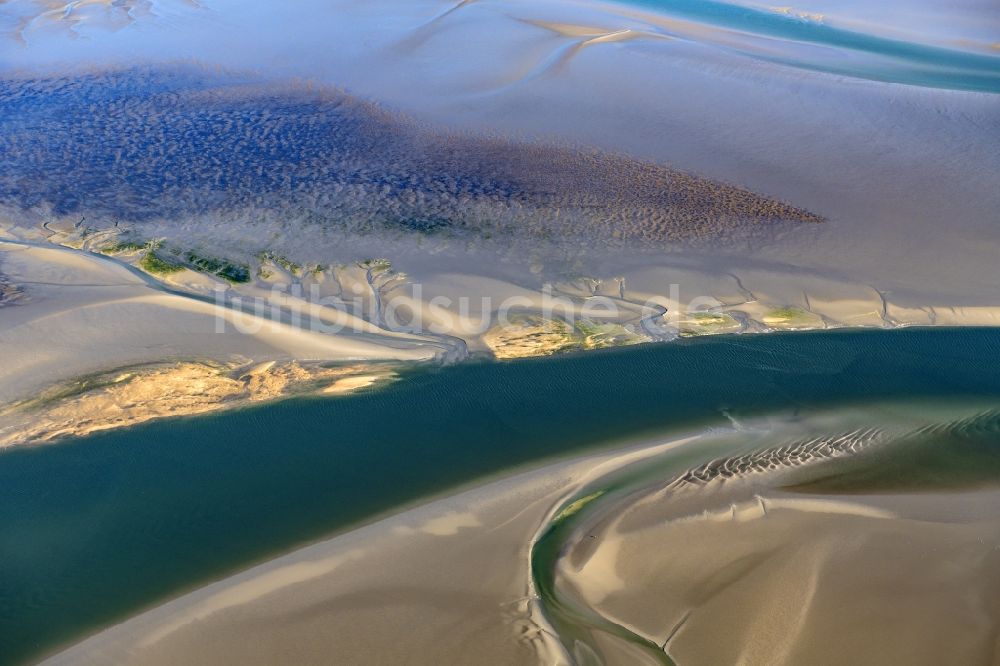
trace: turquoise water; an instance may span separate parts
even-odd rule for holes
[[[60,444],[0,453],[0,662],[28,661],[154,603],[407,502],[516,465],[614,441],[696,425],[729,425],[722,409],[737,417],[775,410],[806,410],[840,402],[921,397],[1000,397],[1000,329],[911,329],[894,331],[828,332],[721,337],[517,362],[469,364],[413,374],[387,389],[347,398],[295,400],[217,415],[157,423]]]
[[[769,45],[767,59],[778,63],[855,77],[922,86],[999,93],[1000,89],[1000,57],[887,38],[867,33],[849,30],[771,11],[710,0],[621,0],[625,4],[648,8],[657,12],[780,41]],[[802,45],[825,47],[825,51],[803,51]],[[747,54],[764,59],[762,52],[746,50]],[[787,54],[781,55],[781,42],[785,42]]]

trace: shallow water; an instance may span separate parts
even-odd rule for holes
[[[469,364],[415,373],[387,389],[347,398],[294,400],[222,414],[155,423],[60,444],[6,451],[0,459],[0,662],[15,663],[36,657],[154,603],[416,499],[519,465],[583,449],[687,428],[730,427],[729,419],[776,411],[805,412],[838,403],[911,398],[990,398],[1000,396],[1000,329],[907,329],[895,331],[818,332],[704,339],[510,363]]]
[[[719,27],[778,40],[769,44],[769,49],[736,48],[744,53],[786,65],[868,79],[922,86],[1000,93],[1000,58],[885,37],[870,33],[836,27],[818,20],[735,4],[708,0],[629,0],[625,3]],[[807,45],[823,48],[811,51],[802,48]]]

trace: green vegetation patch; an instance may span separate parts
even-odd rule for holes
[[[586,349],[594,349],[629,345],[649,341],[648,337],[617,323],[599,323],[584,319],[576,323],[576,332],[582,337],[581,346]]]
[[[119,241],[104,247],[99,250],[102,254],[106,254],[110,255],[115,254],[136,252],[145,249],[146,245],[145,244],[132,241]]]
[[[386,271],[391,269],[391,263],[388,259],[382,258],[370,258],[372,259],[367,259],[358,263],[358,267],[371,271],[375,274]]]
[[[605,494],[607,490],[599,490],[578,499],[568,505],[557,515],[553,519],[552,523],[557,523],[566,519],[576,514],[592,502]]]
[[[245,283],[251,280],[250,266],[234,263],[224,259],[200,255],[192,251],[187,251],[184,255],[185,260],[201,271],[215,275],[233,283]]]
[[[270,251],[265,251],[258,254],[258,259],[263,262],[268,261],[272,262],[276,265],[295,276],[299,276],[302,271],[302,265],[291,261],[288,258]]]
[[[772,311],[767,314],[767,318],[782,319],[794,319],[807,315],[804,311],[798,308],[792,307],[785,307],[783,308],[779,308]]]
[[[183,266],[169,262],[165,260],[153,251],[148,251],[139,262],[139,267],[149,273],[157,275],[163,275],[172,274],[184,270]]]
[[[768,312],[761,320],[765,325],[783,327],[801,327],[814,326],[823,321],[818,316],[811,312],[797,307],[783,307]]]
[[[679,322],[681,336],[688,336],[707,335],[735,331],[741,329],[741,325],[731,314],[712,312],[701,311],[687,313],[686,318]]]

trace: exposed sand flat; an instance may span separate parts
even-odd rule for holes
[[[115,52],[192,55],[190,43],[206,44],[199,54],[204,61],[324,81],[438,124],[556,139],[623,152],[734,184],[804,208],[829,220],[824,225],[798,225],[766,243],[747,243],[734,250],[739,256],[844,277],[897,295],[916,290],[930,308],[992,306],[995,296],[992,263],[1000,246],[995,223],[997,162],[995,96],[835,76],[795,67],[809,58],[867,62],[869,54],[738,30],[626,3],[534,2],[462,2],[380,0],[376,2],[308,2],[297,12],[242,7],[230,17],[237,25],[224,43],[191,37],[216,28],[211,21],[184,23],[184,30],[143,41],[125,29],[95,44],[65,40],[16,52],[15,65],[72,61],[119,65]],[[856,17],[866,36],[899,38],[899,27],[914,46],[955,40],[981,41],[997,20],[991,5],[980,0],[946,4],[932,0],[897,4],[841,3],[834,7],[812,0],[791,6],[744,3],[795,24],[826,26],[810,16],[820,14],[835,27]],[[624,33],[671,37],[594,43],[564,61],[559,58],[581,40]],[[315,244],[292,226],[273,229],[287,246]],[[622,257],[605,272],[614,275],[634,266],[633,257]],[[274,36],[274,23],[297,38],[290,44]],[[213,10],[223,12],[236,3],[213,2]],[[721,252],[711,260],[721,265],[734,253]],[[793,64],[765,62],[777,53]],[[883,62],[872,55],[874,77]],[[220,239],[234,235],[218,228]]]
[[[22,289],[10,283],[8,278],[0,272],[0,307],[5,307],[24,303],[25,299]]]
[[[648,505],[623,515],[597,536],[600,544],[581,568],[563,571],[567,578],[602,614],[666,646],[668,654],[679,662],[770,664],[828,663],[831,656],[857,664],[991,663],[998,645],[994,622],[1000,609],[995,602],[1000,585],[997,566],[1000,523],[994,518],[1000,495],[995,490],[934,496],[909,503],[905,497],[892,499],[890,511],[879,497],[828,500],[792,498],[770,491],[718,511],[672,519],[652,518],[656,508]],[[952,508],[947,519],[924,512],[931,502]],[[640,520],[645,528],[627,527]]]
[[[342,363],[330,368],[326,364],[270,361],[250,367],[246,364],[221,365],[217,363],[191,361],[133,366],[87,376],[43,391],[36,397],[0,407],[0,448],[23,443],[39,443],[70,436],[81,436],[97,431],[134,425],[155,419],[199,414],[259,401],[279,398],[291,394],[308,392],[341,395],[372,386],[395,376],[389,367],[377,367],[369,363]]]
[[[255,361],[292,360],[340,362],[377,361],[418,361],[436,358],[441,348],[425,344],[419,339],[350,332],[332,335],[238,311],[181,294],[165,292],[116,263],[95,256],[58,247],[35,247],[14,242],[0,242],[0,261],[10,286],[16,287],[24,302],[4,308],[0,320],[0,344],[6,352],[0,371],[0,403],[36,398],[41,390],[85,376],[122,367],[169,361],[208,359],[234,368]],[[178,404],[161,406],[163,413],[186,413]],[[205,394],[206,404],[216,402],[209,391]],[[330,384],[337,373],[330,372]]]
[[[695,335],[862,326],[1000,325],[996,261],[1000,253],[998,13],[991,0],[804,0],[788,6],[758,2],[518,0],[302,0],[294,4],[173,0],[1,0],[0,199],[30,223],[0,233],[53,244],[0,243],[0,445],[44,440],[311,390],[336,395],[373,386],[387,377],[381,363],[451,362],[473,353],[512,358]],[[641,638],[682,663],[994,664],[1000,651],[1000,491],[991,488],[926,494],[829,495],[781,490],[774,473],[878,446],[880,433],[853,432],[841,441],[714,460],[581,526],[558,554],[556,591],[623,631],[561,636],[578,656],[593,650],[606,664],[658,663]],[[141,614],[53,658],[54,663],[560,662],[563,655],[539,609],[527,562],[540,527],[602,505],[602,490],[557,510],[565,498],[636,457],[608,455],[562,464],[424,506],[278,559]],[[179,58],[205,63],[206,69],[117,69]],[[516,303],[509,326],[493,324],[504,301]],[[266,314],[243,313],[236,300],[264,302]],[[336,334],[296,325],[296,321],[337,325]]]
[[[837,469],[868,469],[879,479],[880,468],[920,455],[921,418],[942,419],[942,432],[952,432],[972,449],[986,449],[995,415],[990,409],[972,417],[944,412],[937,416],[914,409],[880,411],[879,429],[866,427],[815,437],[785,439],[789,432],[761,430],[767,448],[740,454],[729,454],[667,482],[650,475],[647,488],[610,502],[584,519],[563,543],[554,578],[562,602],[592,611],[587,627],[608,621],[626,633],[617,635],[605,629],[585,634],[587,642],[600,648],[607,664],[631,663],[616,656],[622,646],[646,642],[679,663],[799,664],[830,663],[993,664],[999,644],[997,630],[1000,551],[1000,491],[992,477],[964,485],[955,482],[932,490],[895,492],[874,484],[872,492],[825,494],[796,479],[837,478]],[[930,449],[957,446],[955,440],[933,436],[924,442]],[[811,422],[827,433],[832,414]],[[948,472],[926,468],[923,472],[948,480]],[[853,419],[841,411],[841,428]]]
[[[623,3],[600,8],[588,3],[469,3],[434,25],[437,32],[418,47],[421,58],[374,57],[389,70],[381,77],[367,69],[363,80],[335,64],[336,77],[360,92],[435,117],[457,118],[474,127],[506,127],[536,135],[556,135],[650,156],[738,183],[754,183],[756,189],[810,205],[831,221],[813,234],[793,233],[766,247],[748,247],[744,254],[813,269],[835,270],[884,290],[919,289],[957,301],[989,300],[990,259],[998,250],[995,226],[986,225],[998,206],[990,174],[997,172],[993,97],[869,83],[755,64],[704,47],[702,34],[686,31],[678,18],[632,9]],[[585,26],[588,33],[647,28],[650,23],[679,36],[678,40],[595,45],[558,70],[510,86],[510,71],[532,71],[578,35],[555,38],[552,30],[530,29],[528,20]],[[928,32],[943,24],[925,17],[952,14],[952,5],[923,1],[904,10],[890,3],[876,8],[853,3],[850,10],[905,16]],[[403,17],[420,10],[418,3],[374,3],[352,9],[354,31],[388,12]],[[982,2],[962,5],[957,33],[988,24]],[[745,35],[732,35],[716,27],[700,26],[702,33],[745,41]],[[464,46],[469,60],[454,64],[446,58],[458,45]],[[367,37],[391,42],[394,36],[372,32]],[[892,22],[878,21],[879,31],[891,28]],[[430,2],[426,14],[441,6]]]
[[[219,286],[357,333],[436,347],[451,360],[470,350],[505,358],[673,337],[648,325],[661,323],[645,302],[667,310],[666,322],[681,335],[862,326],[998,324],[994,262],[1000,243],[997,235],[993,95],[860,81],[746,60],[714,45],[720,40],[768,49],[767,37],[620,4],[383,2],[335,6],[349,32],[314,74],[425,118],[547,139],[535,144],[443,132],[335,92],[237,82],[219,95],[238,110],[259,111],[271,94],[300,102],[339,128],[344,119],[323,106],[329,102],[364,129],[344,142],[374,175],[365,186],[324,179],[334,170],[297,137],[302,179],[320,184],[307,196],[309,210],[358,212],[329,224],[283,214],[289,202],[305,202],[265,169],[221,173],[178,132],[175,148],[205,181],[221,175],[261,186],[232,196],[255,203],[230,215],[202,211],[210,197],[163,196],[152,210],[145,199],[119,196],[117,178],[88,193],[84,205],[44,178],[31,193],[81,212],[90,205],[99,216],[51,215],[44,207],[19,214],[33,219],[10,233],[36,233],[41,222],[50,240],[95,250],[117,238],[145,242],[164,237],[179,252],[212,250],[249,267],[251,281],[234,286],[188,268],[158,279],[180,290],[206,296]],[[128,152],[141,143],[132,119],[185,128],[186,114],[211,98],[195,90],[183,105],[142,107],[120,117],[129,134],[109,133]],[[613,299],[615,316],[590,316],[603,328],[564,326],[543,309],[544,284],[571,300],[576,319],[595,296]],[[361,295],[360,306],[348,310],[318,305],[276,288],[296,284],[336,300]],[[188,71],[146,72],[165,86],[217,86]],[[519,299],[516,324],[504,331],[490,326],[499,299]],[[157,175],[188,171],[165,159],[138,185],[189,194],[199,188],[172,190]],[[146,85],[120,74],[70,81],[68,86]],[[403,314],[418,314],[435,335],[414,335],[409,320],[391,321],[389,298]],[[376,275],[356,264],[362,257],[387,257],[392,269]],[[313,138],[312,114],[279,116]],[[257,151],[275,147],[251,125],[240,125]],[[337,58],[365,53],[364,78]],[[549,137],[612,149],[608,154],[547,142]],[[393,219],[382,230],[371,220],[371,207]],[[818,11],[794,7],[771,12],[794,17]],[[58,129],[72,139],[82,126],[60,121]],[[692,252],[682,241],[704,237],[712,241]],[[143,220],[119,227],[118,212]],[[373,151],[369,133],[387,140]],[[437,296],[452,298],[451,306],[430,303]],[[97,123],[94,137],[108,137],[107,128]],[[453,300],[463,297],[472,303],[463,311]],[[682,173],[677,166],[722,182]],[[468,58],[451,57],[464,45]]]
[[[205,214],[213,227],[234,216],[247,226],[263,217],[334,229],[352,236],[449,234],[479,242],[496,236],[495,245],[521,247],[562,242],[658,246],[668,242],[729,243],[735,238],[767,237],[784,228],[823,222],[823,217],[796,205],[658,163],[641,161],[615,152],[585,151],[556,143],[524,142],[430,129],[336,90],[291,83],[279,86],[192,69],[134,69],[79,77],[6,79],[0,105],[4,110],[0,146],[9,159],[0,164],[0,200],[18,209],[49,209],[58,214],[140,223],[164,220],[181,224]],[[149,133],[157,134],[167,152],[155,160],[147,151]],[[39,133],[56,144],[43,154],[31,149]],[[118,91],[124,86],[131,90],[126,102]],[[226,132],[212,131],[217,122],[229,127]],[[226,159],[235,151],[242,155],[238,160]],[[210,186],[223,180],[227,188]]]

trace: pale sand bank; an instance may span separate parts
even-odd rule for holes
[[[22,443],[40,443],[71,436],[82,436],[98,431],[135,425],[155,419],[200,414],[295,394],[318,393],[342,396],[396,378],[394,367],[388,364],[356,363],[327,364],[271,361],[259,364],[182,361],[136,365],[87,376],[43,391],[37,397],[0,407],[0,448]]]
[[[261,361],[285,357],[303,360],[422,360],[434,357],[435,351],[412,341],[385,341],[348,332],[332,336],[268,319],[253,327],[255,314],[239,312],[215,304],[157,288],[122,267],[91,254],[55,247],[36,247],[0,241],[0,262],[11,283],[20,286],[30,300],[25,306],[5,308],[0,319],[0,345],[19,352],[0,369],[0,399],[8,399],[58,381],[120,365],[178,358],[210,358],[227,361],[236,357]],[[249,333],[238,332],[234,325],[245,322],[244,330],[260,329]],[[217,331],[218,319],[227,324],[222,334]]]
[[[999,646],[995,625],[1000,609],[996,602],[1000,584],[997,567],[1000,550],[999,492],[995,490],[934,495],[803,499],[773,491],[762,490],[732,505],[719,496],[715,511],[665,518],[664,507],[646,506],[625,512],[595,535],[599,546],[580,564],[562,569],[563,582],[606,617],[662,646],[679,663],[797,664],[843,662],[859,664],[990,664]]]
[[[886,411],[879,426],[821,438],[785,439],[775,430],[769,450],[720,459],[672,482],[661,481],[606,506],[575,526],[575,534],[566,541],[554,575],[563,603],[580,603],[602,621],[613,623],[680,663],[809,664],[843,663],[862,664],[993,664],[1000,644],[997,630],[1000,551],[1000,494],[995,479],[984,477],[977,483],[947,485],[948,469],[923,470],[938,480],[941,487],[902,491],[887,488],[830,495],[798,484],[802,479],[836,477],[837,459],[849,459],[871,471],[920,453],[919,445],[865,458],[866,452],[890,445],[905,433],[933,433],[911,420],[922,410],[908,410],[909,427]],[[971,420],[947,416],[966,446],[989,447],[990,409]],[[586,635],[608,658],[605,663],[630,663],[611,656],[635,642],[602,630]],[[954,441],[929,437],[936,447],[955,447]],[[949,448],[959,466],[964,454]],[[984,465],[991,454],[982,451]]]
[[[440,348],[417,338],[350,330],[333,335],[239,311],[174,291],[167,292],[116,263],[91,254],[57,247],[41,247],[0,241],[0,269],[19,296],[0,312],[0,347],[5,351],[0,370],[0,446],[135,424],[154,418],[199,413],[249,401],[273,398],[298,390],[329,388],[339,394],[373,385],[379,378],[392,375],[385,363],[426,362],[440,355]],[[367,379],[342,383],[359,374]],[[275,360],[278,364],[254,365]]]

